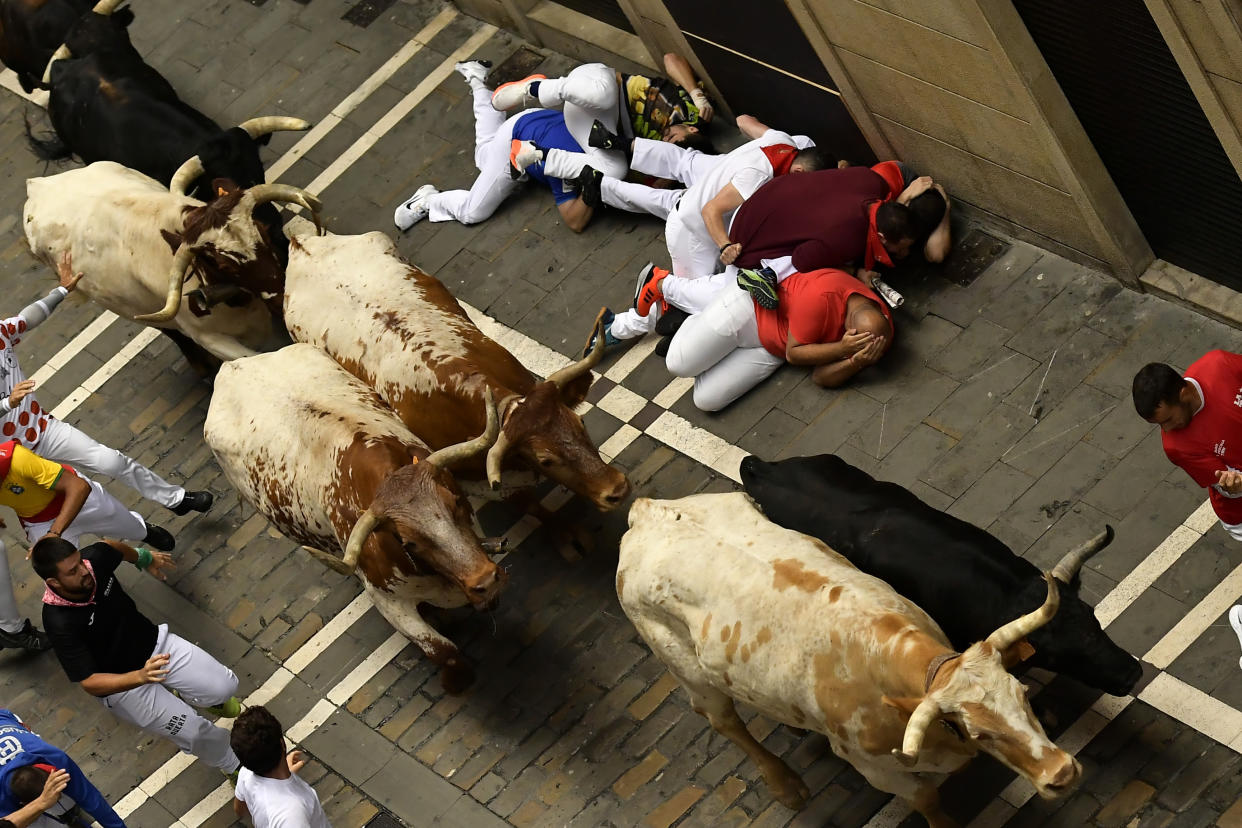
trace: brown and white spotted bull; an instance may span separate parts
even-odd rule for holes
[[[183,194],[185,175],[175,176],[171,190],[155,180],[113,162],[96,162],[88,166],[28,181],[23,226],[34,256],[53,265],[65,251],[72,254],[74,266],[86,274],[79,289],[99,304],[121,316],[159,327],[182,345],[185,336],[222,361],[280,347],[289,341],[270,302],[273,285],[279,287],[283,270],[266,226],[253,218],[254,207],[276,201],[297,203],[316,211],[319,205],[314,197],[289,185],[261,184],[246,190],[226,190],[208,204]],[[212,286],[234,285],[232,299],[206,312],[190,303],[203,289]]]
[[[509,351],[479,331],[443,283],[401,259],[387,235],[374,232],[357,236],[298,237],[292,240],[285,292],[285,320],[293,339],[323,348],[346,369],[375,389],[411,430],[434,447],[448,446],[478,432],[483,426],[485,392],[490,390],[499,402],[502,421],[501,435],[486,457],[459,472],[461,477],[487,476],[493,488],[500,486],[501,468],[532,471],[545,476],[592,501],[601,510],[613,510],[627,498],[631,487],[622,472],[604,463],[573,408],[583,400],[592,381],[591,369],[602,356],[602,347],[584,360],[561,369],[540,383]]]
[[[956,770],[982,749],[1030,781],[1044,798],[1060,796],[1079,780],[1080,764],[1048,739],[1029,706],[1023,685],[1003,669],[1001,653],[1007,646],[1053,618],[1059,602],[1054,580],[1048,575],[1047,599],[1040,609],[1006,624],[962,653],[954,652],[941,630],[922,610],[815,539],[771,524],[743,493],[697,495],[674,501],[637,500],[629,512],[629,529],[622,539],[616,583],[623,609],[653,650],[689,692],[693,707],[756,762],[773,794],[788,807],[801,808],[809,792],[796,773],[752,737],[734,709],[734,699],[749,703],[771,719],[827,735],[834,752],[855,767],[876,788],[902,796],[936,828],[955,824],[941,809],[933,777]]]
[[[312,345],[294,344],[278,351],[225,363],[217,376],[203,432],[223,471],[240,493],[283,532],[340,572],[357,572],[369,597],[384,617],[442,668],[441,681],[452,693],[465,689],[474,674],[453,643],[430,626],[418,613],[419,601],[442,607],[490,607],[505,583],[506,575],[489,559],[472,526],[473,511],[447,468],[489,448],[499,426],[492,404],[488,432],[468,442],[433,452],[395,418],[377,395]],[[343,560],[328,553],[343,551]]]

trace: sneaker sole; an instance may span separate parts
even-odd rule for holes
[[[779,305],[779,296],[772,285],[761,278],[756,279],[743,275],[738,280],[739,286],[746,290],[761,307],[768,310],[775,310]]]
[[[494,90],[491,97],[491,101],[494,108],[496,99],[498,94],[507,89],[516,85],[524,85],[535,80],[546,80],[546,75],[540,74],[533,74],[522,79],[506,83],[501,85]],[[522,93],[526,97],[525,92]]]

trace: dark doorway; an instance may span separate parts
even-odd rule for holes
[[[786,6],[779,0],[767,0],[760,5],[751,0],[666,0],[667,7],[735,114],[752,114],[768,125],[791,133],[809,135],[827,153],[854,163],[875,163],[875,157],[836,92],[837,87]]]
[[[1163,259],[1237,290],[1242,290],[1242,233],[1238,229],[1238,217],[1242,215],[1242,183],[1142,0],[1015,0],[1015,5],[1154,252]]]

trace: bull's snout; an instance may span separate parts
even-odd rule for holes
[[[1040,796],[1046,799],[1051,799],[1063,796],[1077,784],[1080,778],[1082,769],[1081,764],[1073,757],[1068,754],[1063,754],[1065,761],[1053,772],[1041,779],[1038,789]]]
[[[629,497],[632,490],[631,484],[625,476],[618,472],[617,479],[612,486],[600,492],[596,499],[597,506],[603,511],[610,511],[617,508]]]
[[[507,582],[508,576],[507,572],[500,567],[492,566],[475,578],[470,579],[463,585],[467,597],[472,607],[478,610],[492,610],[498,602],[500,593]]]

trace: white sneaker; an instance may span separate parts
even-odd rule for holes
[[[515,180],[520,179],[525,173],[527,166],[540,162],[544,159],[544,153],[532,141],[526,140],[513,139],[511,143],[510,160],[510,175]]]
[[[422,186],[414,193],[412,197],[397,207],[394,216],[394,223],[399,230],[406,231],[418,222],[427,217],[429,209],[426,203],[427,199],[439,192],[432,184]]]
[[[496,88],[492,95],[491,102],[494,109],[498,111],[506,111],[521,106],[525,108],[539,106],[539,100],[528,93],[529,84],[536,80],[545,80],[546,76],[542,74],[533,74],[520,80],[504,84]]]
[[[474,60],[459,62],[454,65],[454,70],[464,78],[473,88],[476,82],[483,84],[491,66],[490,61]]]
[[[1228,614],[1228,620],[1236,635],[1238,636],[1240,645],[1242,645],[1242,605],[1235,605],[1230,610]],[[1240,659],[1240,666],[1242,666],[1242,659]]]

